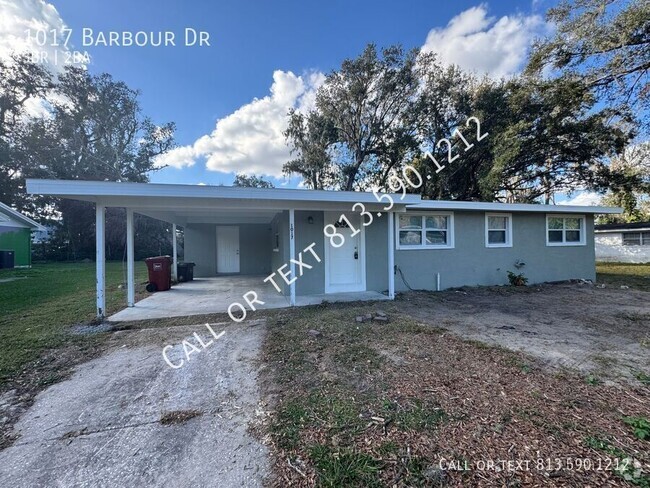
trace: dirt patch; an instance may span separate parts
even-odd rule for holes
[[[636,382],[638,378],[650,373],[650,294],[641,291],[600,288],[582,284],[562,284],[515,288],[510,287],[472,288],[440,293],[410,293],[401,295],[394,304],[395,310],[429,324],[447,329],[463,337],[526,352],[552,367],[568,367],[607,381],[623,380]]]
[[[276,454],[272,486],[625,486],[625,476],[634,476],[637,483],[650,483],[649,441],[641,439],[626,419],[647,419],[650,413],[650,393],[647,387],[630,383],[606,384],[587,381],[582,373],[549,368],[548,363],[533,356],[477,341],[466,341],[450,332],[398,314],[402,303],[385,306],[391,321],[387,324],[356,322],[356,317],[373,311],[371,304],[334,305],[282,312],[271,322],[263,351],[267,368],[263,382],[269,403],[275,407],[266,431]],[[453,304],[468,314],[471,302]],[[316,339],[307,332],[316,327],[323,334]]]
[[[167,412],[161,415],[160,422],[163,425],[170,425],[183,423],[198,416],[202,415],[202,412],[198,410],[178,410],[176,411]]]

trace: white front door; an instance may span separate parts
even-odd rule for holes
[[[344,239],[343,244],[338,248],[331,245],[330,238],[325,237],[325,293],[332,293],[354,291],[365,291],[366,287],[365,272],[365,247],[364,230],[358,215],[345,213],[354,228],[338,222],[341,212],[335,213],[325,212],[325,225],[331,224],[335,225],[337,233],[342,235]],[[335,238],[335,243],[339,244],[339,239]],[[353,236],[355,229],[360,231]]]
[[[239,241],[239,226],[217,226],[216,235],[217,273],[240,273]]]

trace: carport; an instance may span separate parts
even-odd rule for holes
[[[95,202],[96,212],[97,317],[105,317],[105,209],[111,207],[126,208],[127,309],[113,316],[112,320],[132,320],[193,314],[226,312],[232,301],[242,302],[242,292],[254,291],[267,308],[313,304],[330,301],[393,299],[395,291],[394,256],[394,213],[406,211],[406,205],[420,202],[420,195],[378,194],[359,192],[245,188],[237,187],[66,180],[43,180],[27,179],[28,193]],[[174,273],[176,269],[176,226],[185,228],[185,260],[197,262],[198,277],[195,282],[177,285],[170,291],[157,293],[135,304],[134,257],[134,213],[142,214],[172,224]],[[347,238],[345,246],[331,246],[322,229],[331,225]],[[243,252],[246,244],[249,254],[240,257],[240,246],[229,245],[227,228],[235,228]],[[228,251],[231,258],[236,256],[237,266],[219,256],[215,247]],[[349,222],[339,222],[343,213]]]

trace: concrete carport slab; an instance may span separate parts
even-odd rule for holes
[[[289,307],[289,298],[281,294],[269,283],[264,283],[265,276],[246,276],[234,275],[209,278],[201,278],[176,285],[170,290],[156,293],[113,315],[108,320],[112,322],[144,320],[204,314],[225,313],[233,302],[240,303],[249,309],[242,296],[252,290],[264,305],[255,304],[257,309],[273,309]],[[298,296],[296,305],[300,306],[320,304],[324,301],[333,302],[377,300],[389,300],[388,296],[372,291],[364,291],[302,296]],[[234,308],[233,313],[238,315],[240,308]]]

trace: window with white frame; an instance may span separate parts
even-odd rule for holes
[[[397,222],[397,249],[417,249],[440,248],[449,248],[453,247],[453,213],[442,213],[412,214],[408,213],[399,215]]]
[[[580,216],[570,215],[565,216],[547,215],[547,246],[557,246],[586,245],[585,226],[585,216]]]
[[[512,218],[511,214],[495,213],[487,213],[485,217],[486,223],[486,235],[485,237],[486,247],[512,247]]]
[[[641,245],[646,246],[650,245],[650,232],[623,232],[623,245],[628,246]]]

